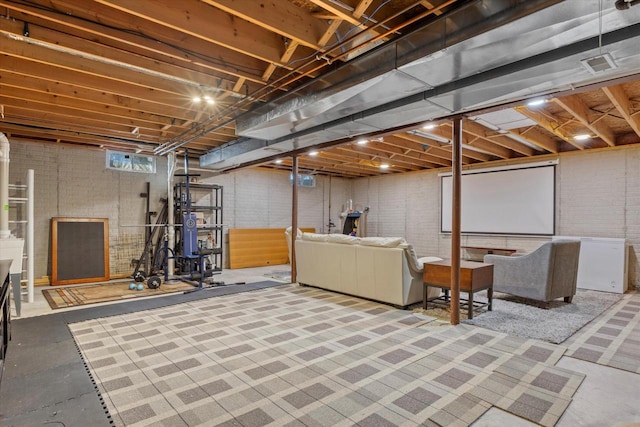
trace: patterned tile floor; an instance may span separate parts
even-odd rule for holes
[[[69,325],[107,407],[116,425],[194,426],[198,425],[247,426],[349,426],[468,426],[493,406],[546,426],[553,426],[564,412],[585,375],[553,366],[566,351],[565,347],[515,337],[470,326],[436,326],[427,319],[377,303],[315,289],[285,285],[279,287],[197,301],[164,308],[99,319]]]
[[[569,347],[568,356],[640,374],[640,293],[628,294],[618,303],[566,342]]]

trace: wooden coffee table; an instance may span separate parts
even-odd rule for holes
[[[493,283],[493,264],[488,264],[479,262],[475,262],[460,260],[460,291],[468,293],[468,300],[460,299],[461,306],[467,306],[469,319],[473,319],[473,311],[486,307],[488,311],[492,311]],[[449,295],[451,276],[451,259],[445,259],[445,260],[433,262],[428,262],[424,264],[423,278],[424,285],[423,292],[423,305],[426,310],[430,301],[437,304],[443,301],[448,304],[450,299]],[[487,289],[488,302],[484,303],[474,302],[473,297],[475,292]],[[437,287],[443,289],[444,295],[432,299],[428,299],[428,287]]]

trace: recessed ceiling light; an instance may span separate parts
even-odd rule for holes
[[[423,127],[423,129],[428,130],[434,129],[436,126],[435,124],[429,123],[430,124],[425,124]]]
[[[546,104],[546,99],[542,98],[536,98],[538,99],[533,99],[527,102],[527,106],[539,106],[544,104],[545,102]]]
[[[207,104],[211,105],[215,104],[215,100],[210,98],[206,98],[206,100]]]
[[[587,140],[590,139],[590,135],[586,134],[581,134],[574,136],[574,140],[581,141]]]
[[[318,151],[312,151],[308,153],[310,157],[311,156],[316,156],[318,155]]]
[[[358,145],[365,145],[368,141],[367,139],[361,138],[362,139],[358,139],[357,142]]]
[[[275,162],[277,164],[282,164],[283,160],[281,159],[276,159]]]
[[[380,169],[387,169],[391,166],[389,164],[383,163],[384,164],[380,164]]]

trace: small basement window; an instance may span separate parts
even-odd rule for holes
[[[125,171],[147,173],[156,173],[156,160],[154,156],[152,156],[107,150],[106,167],[110,169]]]
[[[316,178],[314,175],[302,174],[298,174],[298,186],[303,187],[312,188],[316,186]],[[290,183],[293,184],[293,173],[290,173]]]

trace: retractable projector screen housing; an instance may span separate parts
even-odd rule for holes
[[[513,168],[497,170],[495,169],[463,172],[461,184],[462,189],[461,210],[461,232],[467,234],[548,235],[555,234],[555,162],[552,164],[520,166]],[[452,175],[448,174],[441,176],[441,232],[450,233],[452,229]]]

